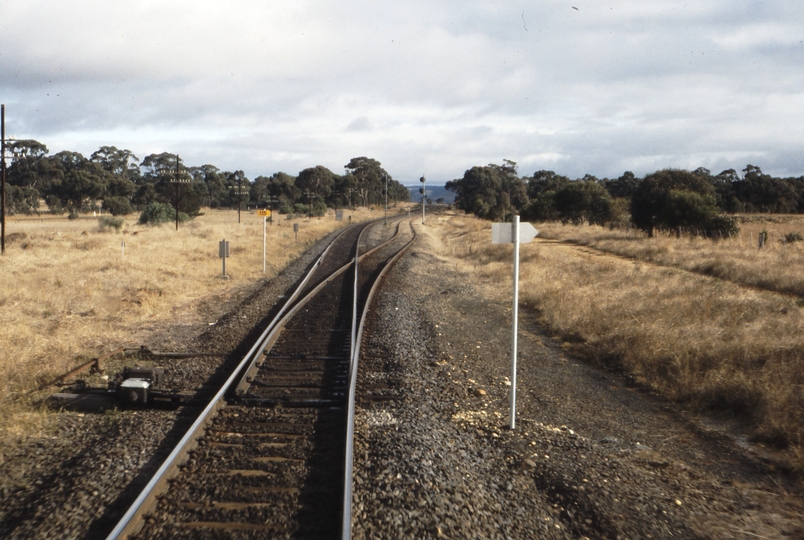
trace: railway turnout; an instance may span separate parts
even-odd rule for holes
[[[359,342],[359,324],[385,267],[413,241],[413,225],[399,220],[389,226],[378,222],[349,227],[328,247],[209,404],[112,532],[107,538],[346,538],[350,535],[351,467],[351,427]]]

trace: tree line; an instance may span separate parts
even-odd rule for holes
[[[804,213],[804,177],[778,178],[763,173],[759,167],[748,164],[741,174],[730,168],[715,175],[703,166],[693,171],[678,169],[663,169],[639,178],[629,171],[614,179],[600,179],[588,174],[582,178],[573,180],[549,170],[538,170],[530,177],[518,175],[516,162],[504,160],[502,165],[475,166],[467,170],[462,178],[447,183],[446,188],[456,193],[455,203],[458,208],[490,220],[509,220],[515,213],[530,221],[559,220],[566,223],[617,224],[632,224],[651,235],[658,229],[692,232],[709,236],[730,235],[738,231],[735,220],[727,214],[747,212],[778,213]]]
[[[8,144],[12,157],[7,172],[7,212],[29,214],[39,212],[42,200],[50,213],[75,213],[102,209],[114,215],[125,215],[135,212],[175,205],[178,191],[178,211],[191,217],[199,214],[202,207],[216,208],[246,206],[277,209],[280,213],[308,213],[322,216],[328,207],[337,208],[383,204],[385,199],[386,177],[389,202],[409,200],[409,191],[382,168],[380,161],[365,157],[354,157],[345,166],[345,175],[337,174],[320,165],[304,169],[295,175],[279,172],[249,180],[242,171],[222,171],[214,165],[186,166],[176,154],[167,153],[151,154],[141,160],[129,150],[108,146],[101,147],[88,158],[77,152],[65,151],[50,155],[46,146],[36,140],[19,140]]]

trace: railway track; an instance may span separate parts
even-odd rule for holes
[[[351,227],[333,241],[209,404],[112,532],[109,538],[348,538],[350,533],[351,469],[351,444],[357,363],[362,324],[371,295],[388,264],[402,253],[414,236],[411,222],[399,220],[388,226],[378,223]]]

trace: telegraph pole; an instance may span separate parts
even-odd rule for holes
[[[313,205],[313,198],[314,194],[317,198],[317,194],[311,191],[312,190],[307,190],[303,193],[306,194],[308,198],[308,207],[309,209],[308,214],[308,218],[312,219]]]
[[[178,232],[179,218],[179,185],[180,179],[179,172],[180,174],[179,167],[179,156],[177,153],[176,158],[176,198],[175,209],[176,217],[175,228]]]
[[[176,187],[175,200],[176,226],[176,230],[178,230],[179,220],[179,185],[182,183],[189,183],[191,179],[182,180],[180,173],[180,168],[179,166],[180,160],[178,153],[176,156],[176,174],[175,179],[170,182],[175,183]]]
[[[6,170],[5,147],[6,143],[5,130],[5,106],[3,103],[0,107],[0,140],[2,140],[0,153],[1,170],[0,174],[2,178],[0,188],[0,254],[4,254],[5,250],[5,220],[6,198]]]
[[[388,178],[387,174],[388,173],[384,174],[385,178],[385,225],[387,225],[387,221],[388,199]]]

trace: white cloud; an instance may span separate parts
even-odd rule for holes
[[[158,151],[178,151],[188,163],[213,163],[224,169],[244,169],[251,177],[323,164],[338,173],[352,156],[367,155],[380,160],[395,177],[416,179],[423,173],[436,182],[458,177],[469,167],[507,158],[520,162],[520,173],[548,167],[569,175],[619,176],[626,167],[639,175],[666,166],[728,165],[740,169],[751,158],[769,172],[804,174],[804,129],[789,121],[804,114],[804,4],[787,0],[718,0],[699,4],[679,0],[543,1],[341,1],[216,2],[176,0],[116,2],[85,0],[77,4],[45,0],[6,0],[0,4],[0,95],[7,106],[7,121],[16,133],[43,141],[53,151],[72,149],[88,154],[104,143],[132,149],[139,156]]]

